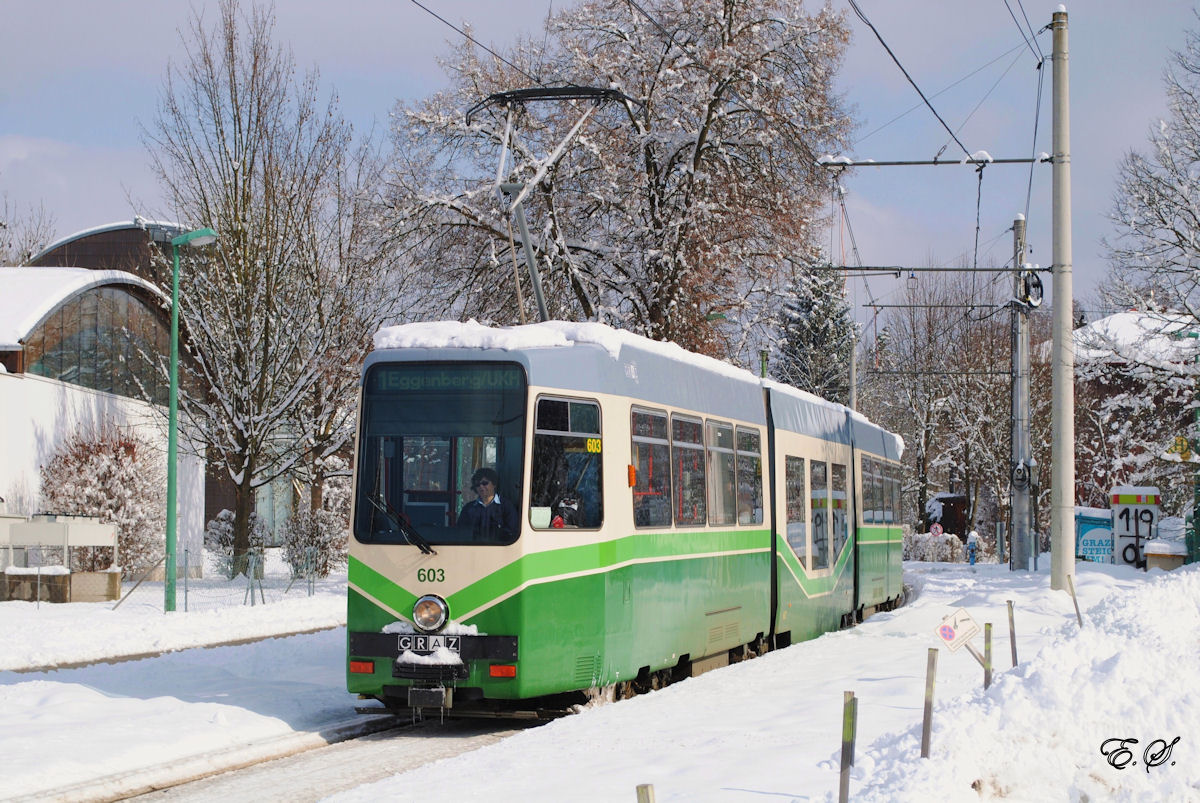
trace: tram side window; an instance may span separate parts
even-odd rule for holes
[[[871,524],[875,522],[875,512],[876,502],[874,490],[874,467],[872,459],[864,455],[861,458],[862,516],[864,524]]]
[[[704,525],[706,521],[705,451],[702,436],[702,423],[698,420],[672,416],[672,464],[674,484],[672,505],[674,518],[677,525]]]
[[[532,476],[530,502],[530,524],[536,528],[599,527],[603,519],[603,503],[601,479],[602,438],[599,406],[596,402],[542,397],[537,402],[532,458]]]
[[[891,492],[890,497],[890,523],[897,525],[900,521],[901,479],[901,470],[899,465],[892,465],[889,467]]]
[[[710,421],[706,423],[709,494],[709,523],[714,525],[735,523],[737,517],[735,484],[736,484],[733,428],[731,424]]]
[[[878,518],[878,522],[884,524],[892,523],[892,504],[891,506],[893,485],[892,466],[885,462],[880,462],[878,467],[882,482],[880,509],[880,513]]]
[[[812,460],[810,464],[811,497],[812,501],[812,537],[813,569],[823,569],[829,566],[830,537],[828,464],[824,461]]]
[[[890,492],[885,473],[887,465],[877,460],[873,460],[873,484],[875,500],[875,523],[880,524],[887,522],[887,511],[889,507]]]
[[[635,410],[631,414],[631,450],[635,474],[635,483],[633,489],[633,510],[635,527],[663,527],[671,525],[671,464],[667,417],[665,413]]]
[[[793,552],[803,565],[808,566],[808,550],[806,526],[809,500],[805,490],[805,467],[803,458],[790,456],[785,456],[785,485],[787,520],[786,539]]]
[[[849,503],[847,491],[847,466],[841,464],[831,463],[831,493],[832,547],[832,558],[836,560],[848,538],[848,526],[847,517],[849,510]]]
[[[736,443],[738,524],[761,524],[763,520],[761,441],[759,431],[738,427],[736,431],[737,445]]]

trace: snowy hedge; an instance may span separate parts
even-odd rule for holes
[[[913,533],[905,531],[902,556],[904,560],[936,562],[963,562],[967,560],[966,548],[958,536],[953,534],[934,535],[927,533]]]

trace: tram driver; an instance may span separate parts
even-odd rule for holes
[[[511,537],[517,534],[519,527],[519,514],[512,503],[502,499],[498,492],[499,476],[493,468],[481,467],[474,472],[471,479],[471,487],[477,498],[465,504],[459,514],[457,521],[460,527],[470,527],[475,535],[486,537],[499,533]]]

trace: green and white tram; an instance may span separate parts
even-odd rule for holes
[[[562,709],[589,691],[613,689],[619,696],[835,629],[900,599],[899,439],[845,408],[717,361],[598,324],[543,323],[495,330],[472,323],[411,324],[381,330],[364,367],[357,447],[348,594],[348,689],[397,710],[432,707],[470,714]],[[475,515],[485,500],[493,517]]]

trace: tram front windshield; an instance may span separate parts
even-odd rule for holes
[[[378,363],[369,369],[365,379],[357,472],[354,536],[363,543],[412,544],[509,544],[519,536],[527,379],[519,364],[493,363]],[[466,509],[470,504],[478,508],[489,487],[472,488],[472,478],[483,468],[495,472],[497,495],[486,516]]]

